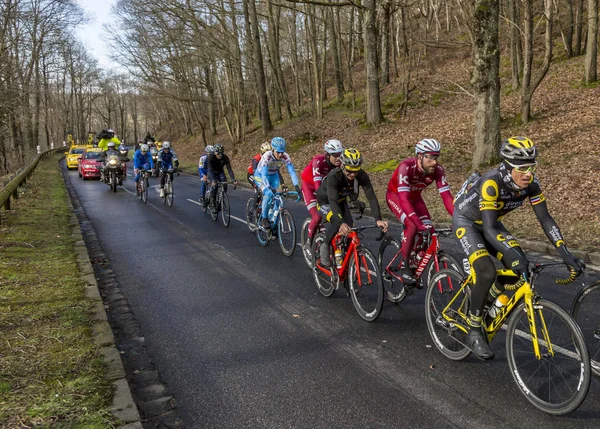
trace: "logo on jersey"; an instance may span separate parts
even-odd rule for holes
[[[404,176],[400,174],[399,175],[399,184],[404,184],[408,185],[409,183],[409,178],[408,176]]]

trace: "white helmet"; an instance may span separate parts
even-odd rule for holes
[[[270,142],[265,142],[261,144],[260,149],[261,153],[264,153],[271,150],[272,148]]]
[[[416,154],[433,153],[440,153],[441,149],[441,145],[437,140],[433,139],[423,139],[416,144],[415,150]]]
[[[140,149],[142,153],[144,153],[148,152],[149,148],[147,144],[142,144],[141,146],[140,144]]]
[[[211,145],[209,145],[205,147],[205,152],[208,153],[213,153],[214,151],[214,147]]]
[[[324,146],[324,150],[329,154],[337,153],[341,153],[343,150],[343,146],[341,141],[335,139],[331,139],[326,142]]]
[[[166,141],[165,140],[162,144],[162,148],[165,149],[169,149],[171,146],[170,142]]]

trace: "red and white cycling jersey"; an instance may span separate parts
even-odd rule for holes
[[[419,196],[425,188],[435,181],[437,185],[440,194],[451,191],[446,179],[444,170],[442,166],[438,164],[435,169],[434,173],[430,174],[426,174],[418,167],[416,158],[411,158],[401,162],[394,172],[388,184],[388,192],[407,193],[406,196],[411,200]]]
[[[312,159],[302,172],[301,177],[304,184],[308,184],[315,192],[321,185],[322,181],[335,166],[334,166],[327,162],[326,154],[320,154],[313,157]]]

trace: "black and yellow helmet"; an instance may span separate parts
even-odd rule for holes
[[[537,156],[537,150],[533,142],[527,137],[514,136],[504,140],[500,150],[500,156],[507,161],[523,161],[534,162]]]
[[[361,154],[358,150],[351,148],[347,148],[349,149],[345,149],[340,158],[341,163],[347,171],[359,171],[363,161]]]

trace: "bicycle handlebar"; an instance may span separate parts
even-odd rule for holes
[[[574,282],[578,276],[577,272],[573,267],[567,266],[569,270],[570,274],[567,278],[559,278],[555,280],[555,283],[562,285],[566,285]],[[535,264],[530,271],[530,278],[534,274],[538,274],[545,268],[550,266],[567,265],[563,262],[552,262],[554,263]]]

